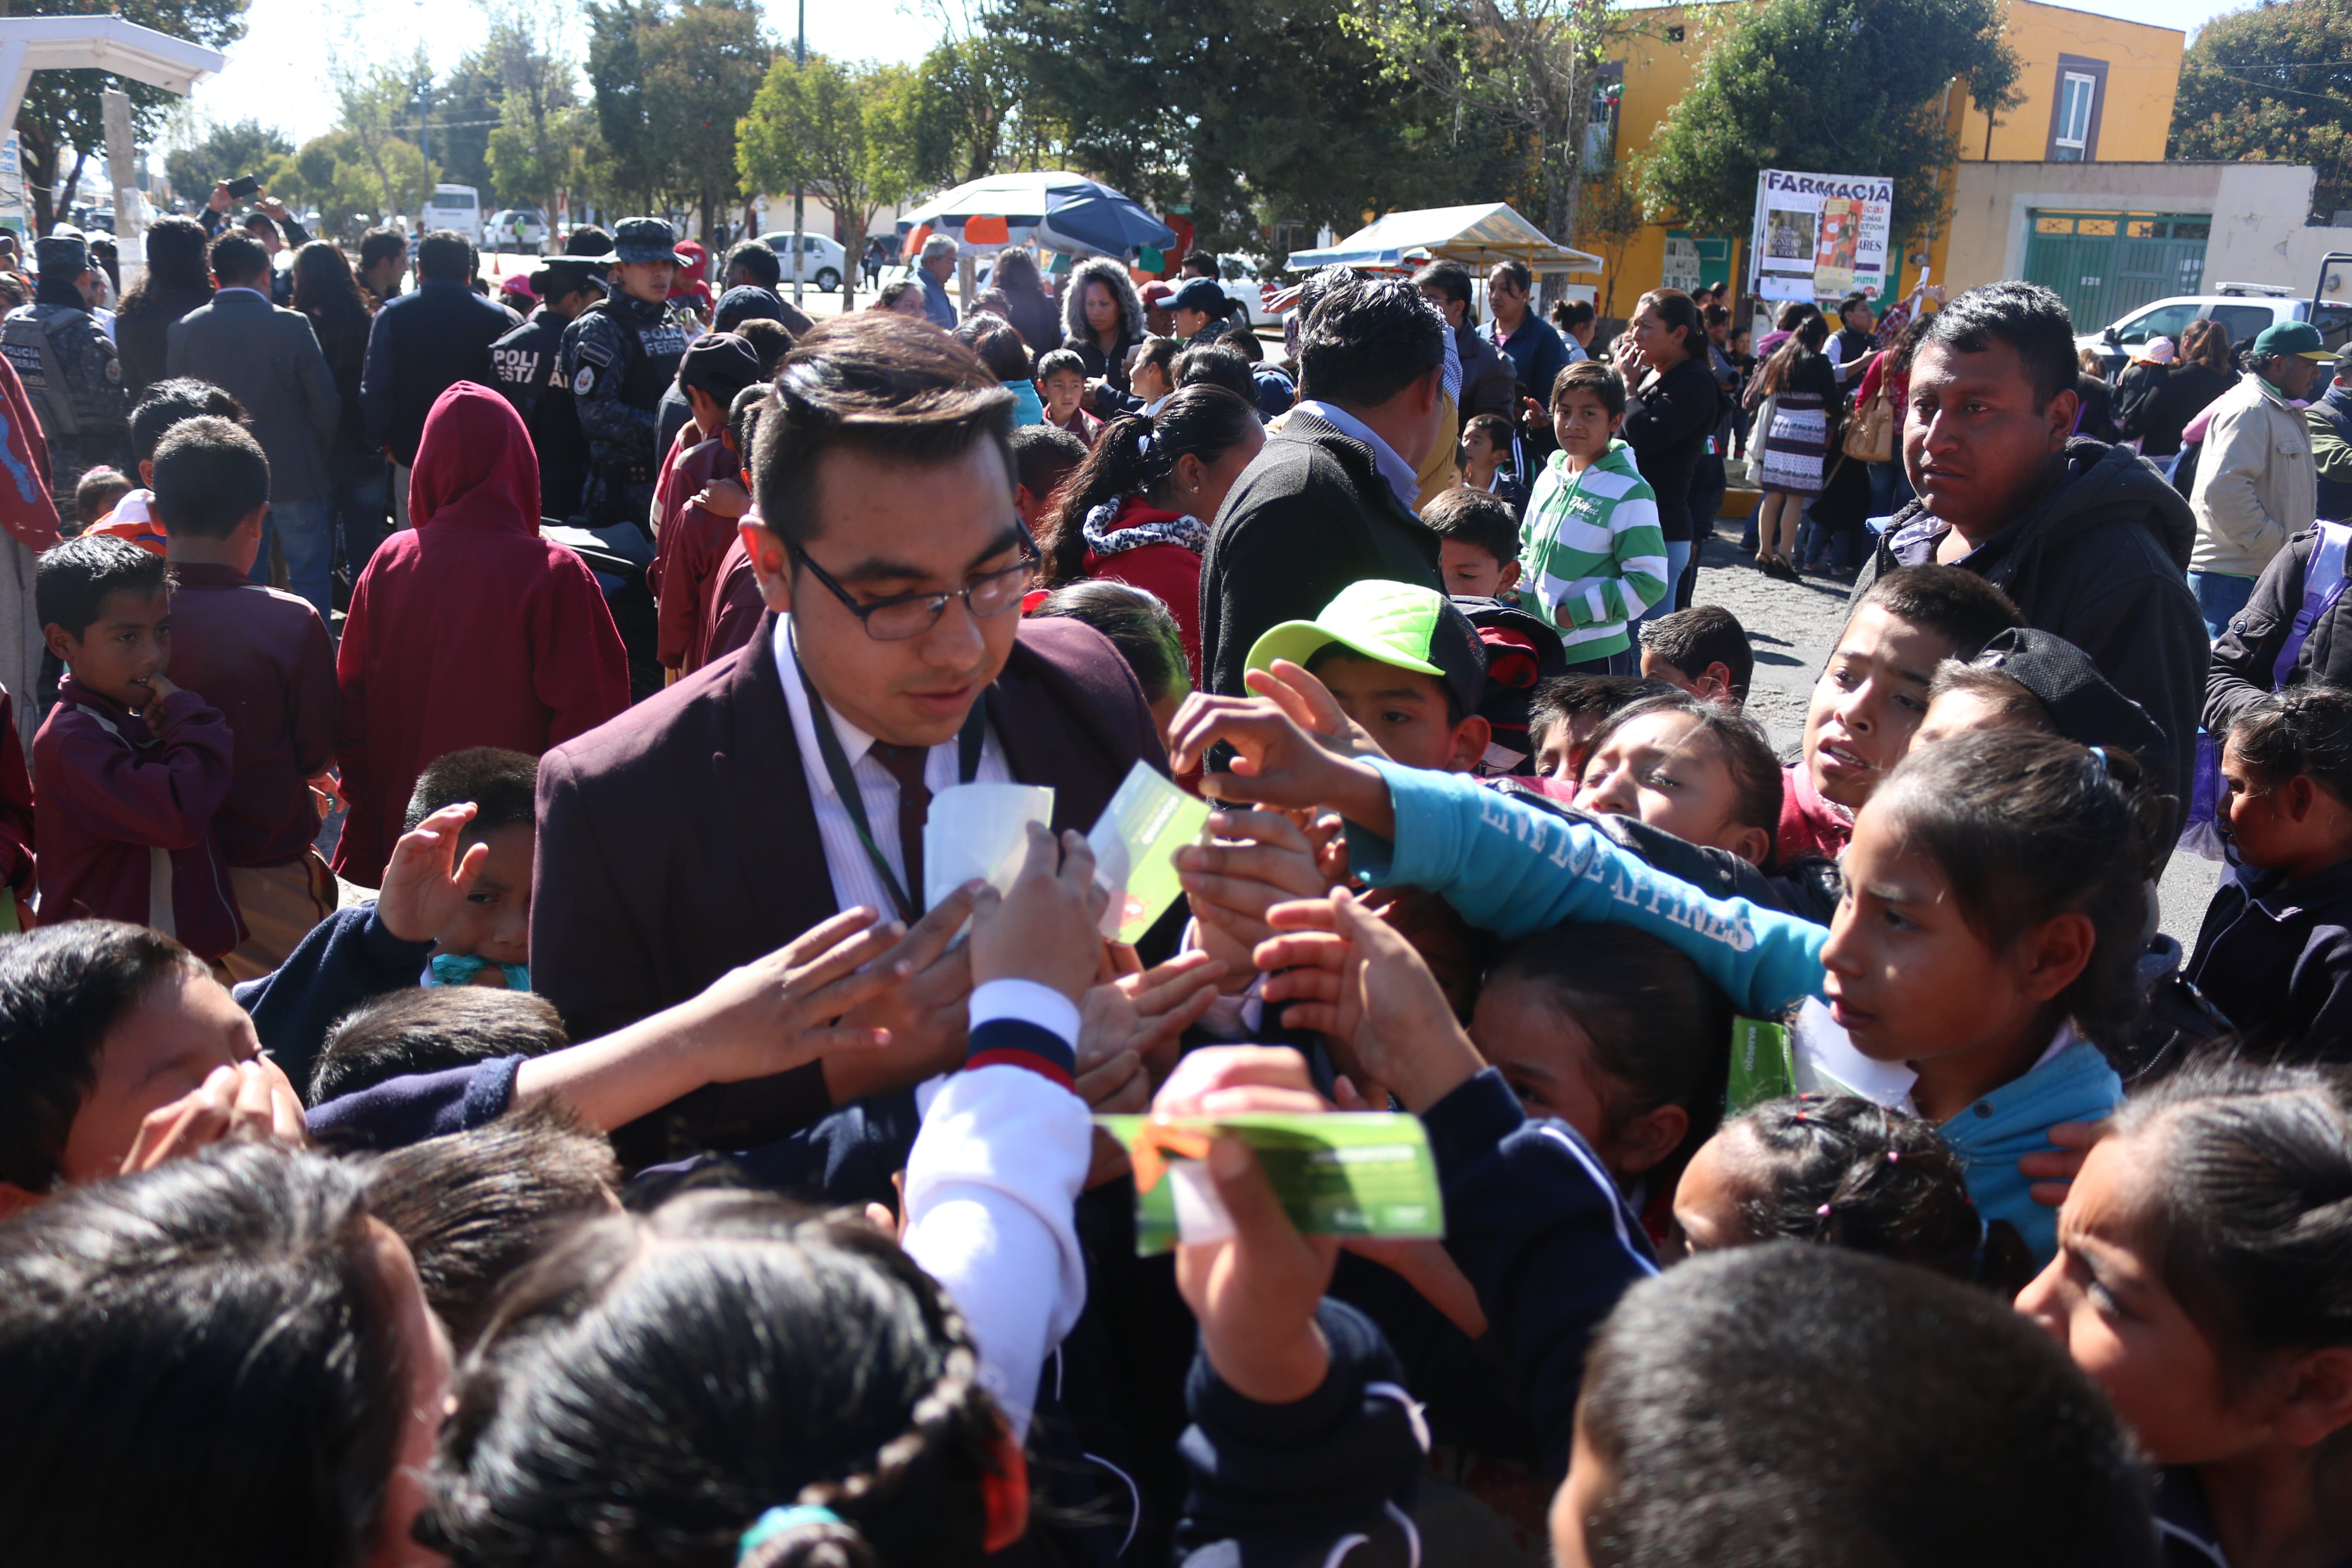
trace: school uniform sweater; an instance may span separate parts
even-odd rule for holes
[[[2248,871],[2222,880],[2209,906],[2184,973],[2249,1041],[2268,1049],[2283,1047],[2296,1059],[2352,1065],[2352,861],[2296,881],[2278,872]]]
[[[206,962],[216,960],[246,939],[245,930],[214,830],[214,818],[233,784],[234,736],[227,720],[194,691],[178,689],[154,705],[163,721],[160,736],[147,718],[82,687],[69,674],[60,684],[59,698],[35,739],[34,767],[39,924],[107,918],[147,926],[173,936]]]
[[[1628,626],[1665,595],[1668,563],[1656,499],[1624,441],[1615,440],[1581,473],[1570,472],[1566,453],[1555,452],[1548,459],[1523,512],[1521,557],[1539,613],[1561,634],[1564,657],[1572,665],[1620,654],[1630,647]]]

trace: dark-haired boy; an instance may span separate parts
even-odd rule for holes
[[[1744,627],[1731,612],[1718,605],[1696,605],[1644,622],[1641,628],[1641,674],[1645,679],[1662,680],[1698,698],[1744,706],[1751,682],[1754,665],[1753,648]]]
[[[446,986],[387,992],[342,1016],[329,1032],[307,1085],[306,1101],[317,1107],[400,1078],[445,1071],[505,1057],[541,1057],[570,1043],[552,1004],[529,992]]]
[[[1937,314],[1913,362],[1903,459],[1918,499],[1897,513],[1855,586],[1855,604],[1878,575],[1903,564],[1951,563],[1988,579],[2012,596],[2026,624],[2063,637],[2088,654],[2109,681],[2142,706],[2164,731],[2169,754],[2147,759],[2152,772],[2176,803],[2191,798],[2197,724],[2211,654],[2203,622],[2184,577],[2196,529],[2187,500],[2131,450],[2074,436],[2078,401],[2073,323],[2058,296],[2040,285],[2008,280],[1965,291]],[[2180,825],[2176,804],[2161,834],[2168,844]]]
[[[1528,490],[1514,471],[1512,430],[1507,421],[1497,414],[1479,414],[1470,418],[1465,425],[1457,451],[1464,487],[1496,496],[1509,505],[1515,520],[1523,513]]]
[[[332,763],[341,715],[331,643],[316,610],[305,600],[250,581],[250,570],[263,545],[272,473],[257,441],[224,417],[204,416],[180,423],[164,437],[147,467],[177,583],[172,604],[172,673],[226,716],[235,738],[234,781],[214,817],[215,833],[247,931],[247,939],[222,961],[235,980],[253,980],[278,967],[310,931],[334,911],[338,887],[325,862],[311,847],[320,824],[311,782]]]
[[[1012,439],[1016,480],[1015,510],[1034,535],[1038,531],[1055,489],[1085,461],[1089,443],[1066,428],[1051,424],[1016,427]]]
[[[1786,769],[1776,857],[1783,865],[1801,856],[1840,857],[1852,836],[1853,816],[1906,753],[1926,713],[1936,670],[1947,658],[1972,659],[1997,633],[2023,624],[2016,607],[1998,587],[1962,568],[1929,565],[1902,568],[1879,578],[1859,596],[1810,696],[1801,757]]]
[[[1090,449],[1104,428],[1104,422],[1087,411],[1085,405],[1087,383],[1084,360],[1074,351],[1057,348],[1039,356],[1035,363],[1035,386],[1045,411],[1047,426],[1069,435]]]
[[[476,813],[458,836],[460,856],[478,842],[487,852],[463,909],[439,931],[426,964],[425,985],[501,985],[515,991],[530,991],[530,920],[536,835],[534,811],[538,760],[524,753],[480,746],[440,757],[419,774],[407,808],[406,830],[413,831],[436,812],[470,803]]]
[[[1519,521],[1512,507],[1499,497],[1464,487],[1454,487],[1434,497],[1423,510],[1423,521],[1440,539],[1440,570],[1445,592],[1451,595],[1497,599],[1517,603],[1516,588],[1521,579]]]
[[[119,499],[108,514],[84,531],[121,537],[159,555],[165,554],[165,528],[152,514],[152,467],[155,451],[163,436],[182,422],[205,415],[242,422],[245,411],[231,394],[209,383],[185,376],[153,383],[130,412],[129,430],[140,486]]]
[[[1566,801],[1573,797],[1595,734],[1617,710],[1667,689],[1661,682],[1639,677],[1573,673],[1541,682],[1530,700],[1530,741],[1534,748],[1538,791]],[[1558,792],[1540,788],[1543,780],[1556,781],[1563,786]]]
[[[41,923],[103,918],[150,926],[176,937],[207,963],[219,961],[246,937],[213,821],[233,784],[235,741],[228,721],[196,692],[182,690],[163,673],[170,655],[173,570],[163,559],[121,540],[101,536],[69,540],[41,556],[36,584],[37,605],[47,648],[68,667],[58,699],[36,737],[37,879]]]
[[[1250,649],[1246,668],[1265,670],[1279,658],[1301,665],[1324,684],[1349,719],[1367,731],[1389,758],[1407,766],[1468,773],[1486,752],[1491,735],[1488,721],[1477,712],[1486,676],[1486,651],[1475,629],[1444,595],[1418,585],[1368,579],[1347,587],[1313,620],[1288,622],[1268,629]]]

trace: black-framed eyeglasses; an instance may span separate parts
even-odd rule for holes
[[[939,620],[950,600],[961,599],[970,614],[978,618],[992,617],[1019,604],[1040,557],[1027,525],[1016,521],[1021,555],[1013,564],[972,578],[961,590],[904,595],[862,604],[796,543],[786,545],[791,554],[862,622],[869,638],[879,641],[907,640],[923,635]]]

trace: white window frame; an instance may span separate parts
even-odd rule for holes
[[[2086,156],[2088,137],[2096,105],[2097,78],[2092,74],[2069,70],[2061,75],[2060,131],[2053,138],[2053,144]],[[2079,122],[2075,124],[2073,113],[2074,88],[2078,82],[2081,86]]]

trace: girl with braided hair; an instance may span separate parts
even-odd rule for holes
[[[1692,1156],[1673,1195],[1675,1224],[1692,1254],[1785,1239],[1821,1243],[1916,1263],[1958,1279],[1984,1282],[2008,1300],[2032,1276],[2032,1262],[2014,1227],[2005,1221],[1981,1222],[1969,1196],[1965,1168],[1927,1122],[1856,1097],[1808,1095],[1760,1103],[1727,1123]]]
[[[583,1225],[510,1286],[462,1370],[456,1413],[446,1426],[419,1538],[464,1565],[655,1563],[730,1568],[756,1522],[760,1562],[817,1564],[971,1565],[1021,1534],[1028,1501],[1020,1450],[978,1378],[978,1353],[962,1319],[937,1285],[892,1241],[862,1221],[815,1215],[763,1194],[705,1191],[681,1194],[647,1215],[616,1215]]]
[[[2050,1332],[2104,1390],[2146,1454],[2160,1467],[2156,1507],[2169,1563],[2206,1568],[2279,1568],[2352,1563],[2352,1079],[2334,1067],[2263,1065],[2219,1054],[2199,1058],[2131,1101],[2089,1155],[2061,1212],[2059,1255],[2018,1299],[2018,1308]]]
[[[1211,526],[1238,475],[1265,444],[1265,433],[1250,403],[1222,387],[1193,384],[1172,393],[1153,414],[1123,416],[1108,426],[1075,474],[1061,485],[1039,529],[1038,585],[1055,589],[1092,578],[1123,582],[1156,594],[1174,613],[1195,685],[1200,676],[1200,567]]]

